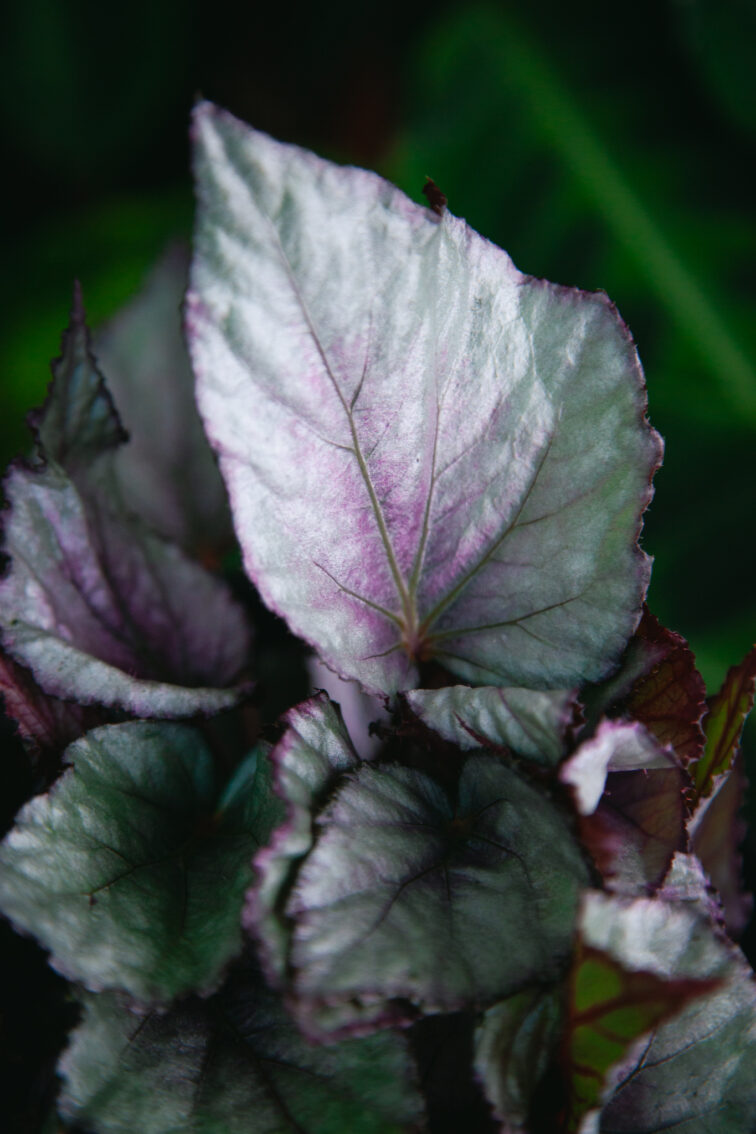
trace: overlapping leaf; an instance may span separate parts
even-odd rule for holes
[[[526,1134],[532,1101],[559,1043],[563,1021],[563,1014],[559,993],[536,988],[524,991],[496,1005],[486,1012],[475,1036],[475,1069],[496,1115],[501,1121],[503,1134]]]
[[[608,955],[625,970],[652,974],[666,982],[712,982],[713,987],[694,998],[672,1018],[656,1027],[652,1035],[610,1072],[610,1084],[614,1091],[601,1116],[601,1134],[656,1134],[660,1131],[687,1134],[742,1134],[749,1129],[756,1109],[756,991],[752,973],[741,953],[716,932],[709,920],[697,912],[695,903],[676,904],[643,898],[627,903],[598,894],[589,896],[581,922],[585,942]]]
[[[18,733],[27,748],[33,755],[61,753],[66,746],[89,729],[105,722],[103,710],[97,707],[80,705],[44,694],[28,670],[15,662],[0,649],[0,694],[6,715],[16,723]]]
[[[618,670],[609,680],[585,695],[589,721],[596,724],[602,712],[614,717],[621,716],[641,722],[656,738],[662,747],[672,748],[680,761],[686,765],[701,756],[704,740],[701,719],[705,710],[705,687],[687,643],[680,635],[663,627],[647,608],[636,632],[629,644]]]
[[[582,743],[560,768],[560,777],[571,789],[579,815],[580,835],[610,889],[627,894],[642,895],[652,892],[662,882],[675,853],[687,849],[685,793],[690,781],[670,749],[663,749],[645,727],[636,722],[604,720],[590,739]]]
[[[388,1033],[331,1047],[315,1047],[303,1040],[270,990],[252,974],[241,974],[219,995],[204,1003],[189,1002],[169,1013],[134,1017],[113,994],[86,997],[84,1018],[59,1066],[63,1081],[61,1114],[103,1134],[248,1134],[406,1134],[421,1129],[422,1106],[405,1043],[400,1036]]]
[[[232,532],[226,492],[197,413],[193,391],[194,381],[182,333],[180,308],[187,282],[189,262],[188,250],[178,244],[169,250],[154,269],[138,296],[95,336],[94,349],[130,439],[114,456],[117,479],[125,501],[154,531],[200,557],[216,557],[230,541]]]
[[[518,688],[452,686],[436,690],[413,690],[406,694],[407,703],[416,715],[445,739],[466,751],[486,746],[511,748],[515,752],[545,764],[556,764],[564,754],[567,733],[574,720],[574,695],[568,691],[545,692]]]
[[[617,1068],[662,1021],[681,1011],[688,1002],[711,993],[718,981],[675,976],[643,967],[642,952],[649,945],[642,907],[621,905],[595,892],[585,897],[581,913],[579,934],[569,982],[569,1009],[563,1047],[568,1095],[563,1126],[565,1134],[586,1134],[598,1128],[593,1124],[613,1086],[612,1078]],[[677,937],[690,938],[697,919],[687,911],[665,907],[670,923],[651,947],[661,948]],[[613,933],[626,934],[625,922],[633,922],[639,937],[636,956],[617,955],[612,951]],[[591,943],[598,937],[601,946]],[[658,908],[652,908],[651,921]]]
[[[263,965],[270,980],[277,984],[284,974],[290,937],[290,925],[280,908],[281,896],[298,864],[311,849],[315,838],[314,820],[343,774],[359,767],[359,761],[338,710],[323,692],[287,712],[284,719],[288,729],[272,753],[275,790],[287,807],[286,821],[277,828],[269,842],[256,856],[257,883],[248,896],[243,918],[245,926],[259,940]]]
[[[557,287],[519,274],[507,256],[449,215],[421,208],[371,173],[339,168],[253,131],[205,102],[195,112],[200,209],[187,315],[200,409],[226,479],[247,569],[267,602],[343,676],[356,677],[371,691],[389,692],[415,685],[416,661],[432,656],[471,683],[562,689],[607,674],[634,628],[649,568],[635,541],[662,446],[647,424],[640,366],[626,329],[605,297]]]
[[[34,798],[19,814],[16,825],[0,848],[0,906],[18,927],[34,934],[51,953],[54,967],[92,989],[119,988],[144,1001],[164,1001],[190,991],[210,989],[241,946],[240,913],[244,892],[251,880],[251,858],[281,814],[270,794],[267,760],[260,751],[222,797],[218,792],[210,754],[198,733],[182,725],[131,722],[95,730],[68,748],[67,757],[74,764],[46,795]]]
[[[743,763],[740,753],[740,738],[745,720],[753,705],[756,679],[756,647],[739,664],[730,669],[720,691],[711,699],[704,725],[706,744],[700,759],[693,765],[692,815],[689,823],[692,847],[722,899],[727,927],[733,935],[739,935],[747,923],[753,904],[752,896],[743,891],[740,848],[745,832],[741,814],[746,784]]]
[[[588,880],[585,865],[568,825],[556,805],[494,757],[470,756],[463,767],[455,800],[431,777],[405,766],[364,764],[335,786],[333,797],[300,844],[306,855],[296,871],[283,875],[280,859],[273,858],[274,874],[267,867],[270,851],[257,856],[268,908],[278,919],[273,935],[263,924],[262,931],[278,948],[289,934],[287,986],[292,1006],[305,1031],[320,1037],[412,1018],[421,1009],[427,1012],[452,1011],[472,1003],[486,1004],[557,973],[569,953],[579,888]],[[340,735],[328,736],[326,709],[319,707],[321,743],[342,747]],[[300,743],[296,733],[287,743],[286,759],[296,773]],[[291,807],[289,824],[272,841],[286,840],[294,817],[304,826],[307,812]],[[301,776],[306,776],[315,758],[307,745],[303,752]]]
[[[62,357],[54,364],[54,381],[44,407],[34,416],[38,456],[34,465],[16,464],[3,486],[10,506],[4,525],[4,550],[11,562],[0,584],[0,612],[5,647],[16,660],[29,667],[43,692],[88,704],[119,706],[139,716],[167,716],[216,711],[237,701],[241,690],[230,687],[247,659],[250,638],[243,613],[224,585],[173,545],[154,535],[121,502],[112,460],[124,433],[91,354],[81,301],[77,292],[70,329],[64,337]]]

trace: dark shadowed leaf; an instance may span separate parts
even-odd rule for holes
[[[684,765],[700,757],[704,741],[701,719],[705,709],[705,691],[703,681],[696,668],[694,656],[682,636],[663,627],[646,608],[644,613],[635,635],[629,643],[618,672],[603,685],[587,692],[586,705],[589,719],[595,723],[602,711],[613,717],[624,716],[642,723],[656,738],[663,747],[671,747]]]
[[[746,785],[745,772],[740,751],[740,739],[744,723],[753,705],[756,680],[756,646],[740,664],[730,669],[720,691],[710,699],[708,712],[704,720],[706,743],[703,753],[692,769],[695,788],[691,794],[692,812],[689,822],[691,845],[722,900],[727,927],[733,935],[739,935],[747,924],[753,904],[752,896],[743,890],[740,848],[746,830],[741,815]]]
[[[84,706],[47,695],[39,688],[28,669],[19,665],[0,649],[0,695],[6,715],[16,723],[19,735],[30,752],[35,755],[61,752],[70,742],[97,725],[105,723],[103,710],[90,706]]]
[[[141,716],[171,716],[216,711],[239,700],[240,688],[230,688],[246,661],[249,649],[249,634],[243,613],[224,585],[175,546],[152,534],[121,502],[112,462],[123,434],[111,400],[90,351],[83,309],[77,292],[69,331],[64,336],[62,357],[53,364],[54,381],[44,407],[34,415],[38,454],[33,464],[16,463],[3,485],[10,507],[4,522],[4,550],[10,562],[0,586],[0,612],[5,647],[16,660],[29,667],[44,692],[88,704],[119,706]]]
[[[311,850],[315,838],[314,820],[343,774],[358,767],[359,760],[344,726],[340,712],[325,693],[320,693],[285,714],[286,732],[271,754],[275,792],[287,807],[286,821],[278,827],[269,843],[255,857],[257,883],[248,896],[244,914],[244,926],[258,938],[263,965],[270,980],[275,983],[283,977],[291,933],[291,925],[281,908],[281,898],[300,860]]]
[[[656,899],[619,900],[593,893],[585,903],[581,920],[582,935],[587,944],[605,954],[625,970],[652,974],[665,981],[713,981],[716,986],[687,1003],[674,1017],[656,1027],[652,1035],[609,1072],[609,1084],[615,1091],[602,1114],[601,1134],[654,1134],[671,1131],[677,1134],[746,1134],[756,1111],[756,989],[751,971],[739,950],[717,932],[692,899],[676,904]]]
[[[252,877],[251,858],[280,817],[280,809],[270,790],[267,757],[259,750],[243,768],[231,794],[219,798],[211,756],[199,734],[183,725],[131,722],[97,729],[69,747],[67,757],[73,764],[49,792],[26,804],[0,850],[0,905],[17,927],[34,934],[51,953],[53,967],[92,989],[119,988],[146,1002],[164,1001],[193,990],[205,991],[216,985],[225,966],[241,949],[240,913],[244,892]]]
[[[403,1037],[389,1033],[328,1047],[315,1047],[303,1040],[271,991],[251,974],[240,974],[221,994],[204,1003],[190,1002],[164,1015],[135,1016],[112,994],[85,997],[85,1015],[59,1065],[64,1082],[60,1106],[64,1116],[103,1134],[340,1134],[408,1134],[422,1127],[422,1104]]]
[[[727,773],[739,749],[740,739],[745,721],[754,703],[754,692],[756,685],[756,645],[740,663],[731,667],[719,692],[711,698],[704,721],[705,747],[700,759],[696,761],[691,770],[695,787],[695,801],[712,794],[717,777]]]
[[[333,165],[257,133],[208,103],[201,103],[194,118],[200,215],[187,309],[189,343],[198,380],[198,404],[226,480],[247,570],[267,602],[340,673],[379,693],[413,687],[417,661],[434,656],[461,678],[474,683],[562,689],[607,675],[632,632],[648,577],[648,562],[635,543],[662,445],[646,422],[642,374],[629,334],[606,297],[563,288],[520,274],[507,256],[447,212],[439,217],[372,174]]]
[[[254,899],[248,911],[252,925],[272,909],[277,916],[273,939],[281,970],[287,958],[290,1001],[304,1030],[319,1037],[367,1029],[428,1012],[452,1011],[470,1004],[486,1004],[515,992],[534,979],[556,975],[569,952],[579,888],[588,880],[585,865],[568,825],[556,806],[494,757],[470,756],[463,769],[454,802],[434,779],[408,767],[363,765],[334,787],[333,798],[313,822],[304,807],[290,809],[290,820],[258,857],[266,902]],[[275,876],[266,868],[278,841],[286,841],[295,818],[305,833],[298,853],[306,854],[294,875],[290,857],[286,874],[274,858]],[[328,706],[320,706],[317,742],[343,750],[343,736],[326,728]],[[301,747],[295,733],[284,756],[294,776]],[[307,777],[317,755],[306,746],[300,776]],[[263,921],[262,934],[272,936]],[[328,762],[323,750],[320,768]]]
[[[417,690],[406,693],[407,702],[416,715],[445,739],[466,751],[487,746],[505,747],[544,764],[556,764],[564,754],[566,736],[574,721],[575,699],[570,691],[545,692],[515,688],[454,686],[435,690]]]
[[[225,488],[203,431],[194,400],[194,380],[181,328],[181,305],[188,278],[189,251],[179,244],[171,248],[155,267],[138,296],[94,337],[95,351],[130,439],[115,455],[116,476],[126,504],[159,534],[201,557],[218,556],[233,538]]]
[[[592,893],[584,898],[575,955],[569,980],[568,1011],[563,1048],[564,1071],[568,1095],[564,1124],[565,1134],[589,1134],[597,1129],[595,1121],[602,1104],[614,1087],[613,1075],[617,1066],[639,1049],[639,1044],[664,1020],[677,1013],[692,1000],[710,993],[718,981],[709,979],[674,978],[643,967],[642,950],[649,943],[639,938],[637,957],[618,957],[612,950],[613,932],[626,932],[626,926],[617,924],[637,918],[644,929],[642,915],[632,906],[616,904],[602,894]],[[691,935],[696,919],[687,911],[673,911],[668,907],[678,935]]]
[[[563,1013],[559,993],[530,988],[498,1004],[486,1012],[475,1034],[475,1069],[498,1118],[502,1121],[504,1134],[527,1134],[527,1122],[533,1096],[548,1067],[560,1038],[563,1022]]]

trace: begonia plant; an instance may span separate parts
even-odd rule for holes
[[[737,941],[751,910],[740,879],[738,812],[745,782],[738,740],[755,693],[756,651],[730,670],[721,690],[708,698],[688,645],[644,607],[652,562],[638,543],[663,445],[647,421],[644,377],[629,331],[609,298],[522,275],[504,252],[454,217],[431,182],[424,207],[372,173],[336,165],[259,133],[205,101],[192,120],[198,207],[193,257],[171,249],[134,303],[92,338],[78,287],[46,402],[31,417],[33,453],[11,465],[4,484],[1,691],[39,782],[0,849],[0,910],[44,947],[78,1003],[79,1019],[58,1062],[60,1128],[99,1134],[381,1134],[454,1131],[512,1134],[747,1134],[756,1124],[756,985]]]

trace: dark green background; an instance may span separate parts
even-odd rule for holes
[[[508,249],[521,269],[568,284],[607,290],[633,330],[647,372],[651,419],[667,440],[667,454],[645,530],[644,545],[657,559],[649,602],[663,620],[689,637],[710,685],[749,647],[756,629],[756,602],[752,589],[753,450],[756,431],[756,220],[753,209],[756,144],[756,4],[751,0],[647,0],[632,6],[540,0],[531,4],[414,6],[391,2],[311,6],[135,0],[122,8],[81,0],[25,0],[10,7],[0,54],[0,110],[6,185],[12,202],[3,209],[4,295],[0,333],[0,455],[6,458],[25,444],[23,412],[41,397],[66,317],[72,279],[81,278],[92,321],[97,323],[129,296],[170,235],[190,231],[192,210],[185,122],[198,92],[277,136],[311,146],[331,157],[377,167],[417,198],[427,173],[447,192],[452,210]]]

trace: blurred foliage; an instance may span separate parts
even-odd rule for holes
[[[523,271],[610,294],[633,330],[647,372],[651,419],[667,440],[666,459],[644,530],[644,545],[657,558],[649,603],[663,620],[690,637],[710,686],[748,648],[756,625],[751,527],[756,396],[756,225],[752,195],[756,149],[756,7],[751,0],[640,0],[630,11],[588,0],[568,8],[554,0],[476,6],[448,0],[410,12],[396,0],[287,8],[201,0],[138,0],[121,12],[86,0],[19,0],[11,5],[0,50],[0,124],[15,203],[3,216],[5,261],[0,357],[3,378],[0,453],[5,459],[26,444],[22,412],[41,398],[66,316],[73,277],[81,278],[91,319],[96,325],[129,296],[170,237],[191,230],[186,114],[198,90],[260,127],[339,159],[376,166],[417,198],[428,173],[449,197],[450,208],[505,248]]]

